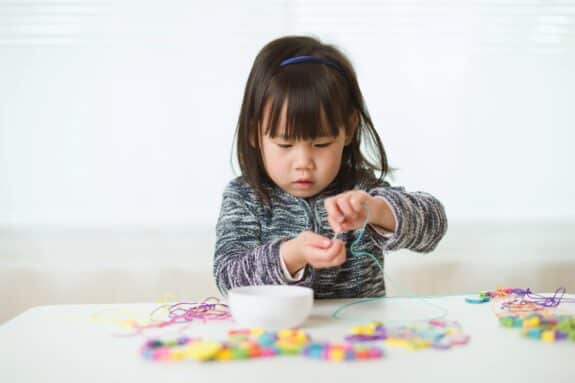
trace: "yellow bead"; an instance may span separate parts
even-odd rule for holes
[[[357,326],[352,329],[352,334],[355,335],[374,335],[376,327],[376,325],[368,324],[370,325],[361,326]]]
[[[333,347],[329,352],[329,359],[335,361],[340,361],[344,359],[345,359],[345,352],[343,348],[337,347]]]
[[[251,328],[250,334],[253,336],[259,336],[263,334],[264,332],[265,331],[261,328],[253,328],[252,330]]]
[[[553,342],[555,339],[555,332],[552,330],[545,330],[547,331],[543,331],[541,336],[541,340],[547,342]]]
[[[300,331],[300,333],[299,331],[295,337],[295,341],[296,341],[301,344],[306,343],[308,340],[308,338],[306,334]]]
[[[208,360],[214,356],[222,347],[221,343],[211,342],[196,342],[191,344],[185,348],[185,354],[193,359],[200,361]]]
[[[540,321],[539,317],[534,317],[524,320],[523,324],[523,328],[526,329],[537,327],[540,325]]]
[[[431,341],[430,340],[420,339],[416,339],[409,342],[409,348],[413,349],[413,350],[426,348],[430,347],[431,343]]]
[[[186,354],[185,350],[175,350],[171,352],[171,359],[176,360],[181,360],[185,359],[186,355]]]
[[[292,337],[293,333],[293,330],[289,329],[283,329],[278,332],[278,338],[283,339]]]
[[[393,346],[403,347],[407,347],[409,346],[409,342],[407,340],[399,338],[387,338],[385,341],[388,345]]]
[[[296,354],[300,352],[303,347],[303,346],[295,342],[294,342],[287,340],[278,340],[276,344],[283,354]]]
[[[231,350],[228,348],[224,348],[220,350],[215,354],[214,359],[220,361],[224,361],[231,360],[233,357]]]

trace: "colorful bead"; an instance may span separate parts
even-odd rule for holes
[[[432,347],[440,349],[444,349],[456,346],[467,344],[469,340],[469,336],[462,333],[461,327],[457,322],[441,320],[431,320],[427,322],[416,322],[410,325],[385,327],[381,324],[377,326],[358,326],[353,329],[354,335],[347,336],[345,339],[351,342],[359,342],[369,340],[374,340],[378,338],[385,341],[388,346],[402,347],[415,350]],[[376,332],[372,335],[361,335],[376,328]],[[511,319],[507,319],[510,325],[513,323]]]
[[[466,297],[465,300],[467,303],[476,304],[480,304],[485,303],[490,301],[490,298],[487,296],[482,297],[480,296],[479,298],[471,297]]]
[[[544,330],[546,331],[542,331],[541,338],[542,341],[549,342],[553,342],[555,339],[555,331],[551,330]]]
[[[222,344],[215,342],[203,342],[199,341],[186,346],[185,351],[186,355],[193,359],[200,361],[211,359],[218,351],[222,349]]]
[[[364,360],[381,358],[383,354],[379,348],[375,347],[368,347],[364,345],[347,343],[311,343],[304,349],[303,354],[308,357],[314,359],[319,359],[339,362],[343,361]]]
[[[499,318],[499,322],[505,327],[514,327],[514,322],[515,324],[514,318],[511,316],[507,316]]]
[[[524,335],[525,335],[530,338],[535,339],[540,339],[541,337],[541,333],[542,333],[541,329],[537,328],[528,328],[530,329],[524,330]]]

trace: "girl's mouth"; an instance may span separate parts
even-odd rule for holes
[[[313,182],[309,180],[298,180],[293,183],[297,186],[296,187],[302,188],[302,189],[311,187],[313,184]]]

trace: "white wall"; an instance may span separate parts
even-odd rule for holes
[[[574,157],[569,148],[575,138],[573,104],[575,73],[574,2],[500,1],[267,1],[165,2],[124,0],[111,2],[79,1],[24,3],[0,2],[0,225],[6,227],[184,227],[214,225],[222,188],[233,175],[230,165],[232,139],[244,85],[253,57],[265,42],[284,34],[311,33],[341,47],[354,61],[368,105],[387,148],[392,165],[399,168],[394,182],[434,193],[444,201],[451,220],[575,219],[575,182],[570,175]]]
[[[215,223],[223,187],[231,177],[232,140],[245,82],[255,54],[267,41],[286,34],[312,34],[341,47],[354,62],[367,103],[396,172],[393,183],[436,194],[446,206],[451,228],[434,254],[425,257],[401,251],[386,257],[386,269],[392,280],[409,289],[389,283],[390,294],[445,294],[508,286],[530,287],[537,291],[551,291],[560,286],[574,289],[575,243],[571,238],[575,222],[575,182],[572,176],[575,111],[575,1],[495,0],[293,1],[266,0],[197,2],[180,0],[46,1],[23,2],[0,0],[0,303],[0,322],[35,304],[154,301],[168,293],[197,299],[217,293],[211,273]]]

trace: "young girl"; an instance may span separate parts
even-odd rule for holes
[[[377,264],[368,257],[354,256],[349,250],[367,219],[367,226],[354,250],[372,254],[383,264],[384,251],[406,248],[418,252],[428,252],[434,249],[447,229],[447,220],[441,203],[431,195],[420,192],[409,193],[399,187],[392,187],[383,180],[389,169],[384,149],[365,106],[355,73],[348,59],[334,47],[309,37],[283,37],[268,43],[257,55],[247,82],[237,128],[237,153],[242,175],[230,182],[225,190],[216,230],[214,273],[217,285],[222,293],[236,286],[271,284],[294,284],[313,288],[316,298],[343,298],[385,296],[384,278]],[[371,159],[364,154],[364,148],[371,149]]]

